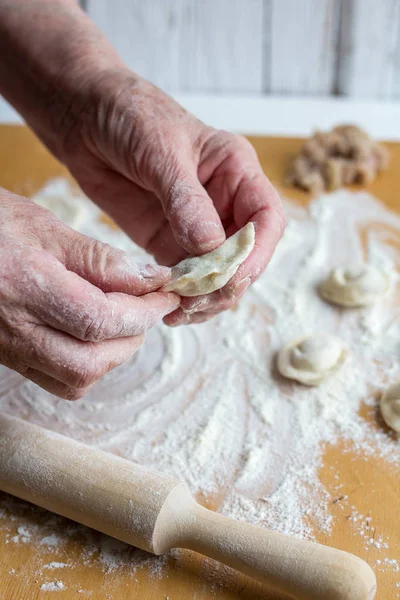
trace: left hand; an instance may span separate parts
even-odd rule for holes
[[[174,265],[188,255],[201,255],[219,246],[225,239],[251,220],[256,230],[256,243],[253,251],[228,284],[222,289],[207,296],[182,299],[180,307],[164,319],[170,325],[201,322],[234,305],[248,287],[265,269],[284,230],[285,219],[278,193],[264,174],[252,145],[243,137],[208,127],[188,113],[166,94],[122,66],[108,73],[95,76],[80,91],[79,106],[84,105],[84,110],[74,108],[73,101],[69,114],[64,117],[57,154],[68,167],[86,194],[115,219],[133,240],[148,251],[163,265]]]

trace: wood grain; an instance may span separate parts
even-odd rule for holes
[[[335,84],[335,56],[338,32],[339,4],[334,0],[303,0],[299,3],[294,0],[274,0],[269,4],[271,13],[265,15],[265,19],[270,19],[270,44],[266,48],[267,52],[265,58],[269,63],[270,81],[266,83],[265,88],[272,93],[328,94],[333,91]]]
[[[263,33],[262,24],[262,0],[248,0],[244,5],[243,0],[204,0],[200,2],[192,0],[190,25],[182,32],[182,67],[184,89],[192,91],[241,92],[262,92],[262,39]]]
[[[205,0],[200,3],[193,0],[152,0],[148,2],[117,0],[111,3],[97,0],[87,0],[87,12],[105,33],[128,66],[165,90],[220,91],[243,91],[260,92],[262,87],[262,0],[248,0],[245,6],[241,0]]]
[[[91,527],[141,549],[160,555],[171,549],[180,548],[190,549],[231,567],[297,600],[314,600],[318,594],[329,600],[373,600],[376,589],[375,573],[366,562],[353,555],[330,547],[299,539],[225,517],[198,504],[185,483],[162,473],[142,467],[125,459],[13,417],[0,414],[0,489],[37,505]]]
[[[132,70],[140,74],[165,90],[176,89],[181,89],[183,84],[181,72],[181,35],[187,26],[187,22],[190,17],[191,2],[187,0],[170,0],[166,2],[159,0],[127,2],[123,0],[115,0],[111,2],[104,2],[96,0],[87,0],[86,8],[89,15],[105,33],[121,57]]]
[[[171,91],[265,93],[286,93],[327,95],[332,94],[373,98],[389,98],[400,97],[400,0],[201,0],[91,0],[82,0],[83,7],[105,33],[130,67],[162,88]]]
[[[7,544],[4,530],[0,527],[0,600],[44,600],[53,597],[39,588],[44,580],[62,579],[67,589],[56,593],[56,598],[71,600],[82,598],[113,600],[216,600],[278,600],[279,596],[273,594],[259,584],[207,559],[201,559],[188,551],[177,557],[171,556],[162,579],[149,575],[149,568],[144,565],[133,574],[128,559],[122,568],[109,573],[97,562],[84,564],[83,558],[90,547],[90,540],[96,540],[96,533],[83,527],[72,537],[61,558],[50,551],[41,552],[32,544]],[[328,537],[318,534],[319,541],[355,553],[373,565],[384,556],[374,546],[366,550],[364,541],[349,523],[351,506],[364,515],[373,515],[373,528],[371,535],[381,535],[388,538],[390,550],[389,557],[400,561],[400,520],[396,518],[400,497],[400,473],[374,456],[366,459],[351,451],[351,447],[326,447],[320,477],[327,489],[333,493],[337,485],[336,472],[349,498],[346,506],[339,497],[333,497],[331,511],[335,518],[332,534]],[[0,131],[0,185],[19,193],[32,193],[38,190],[48,178],[65,174],[65,170],[50,156],[26,128],[15,126],[1,126]],[[283,194],[301,203],[307,202],[308,197],[305,193],[285,188],[282,182],[284,170],[290,157],[297,151],[302,142],[297,139],[257,138],[249,138],[257,151],[265,171]],[[391,208],[400,212],[398,189],[400,182],[400,144],[389,144],[392,160],[390,169],[369,187],[369,191],[381,199]],[[45,512],[33,511],[28,503],[13,501],[13,522],[8,512],[0,522],[14,532],[19,524],[39,525],[49,518]],[[394,585],[400,581],[400,574],[387,568],[384,572],[377,571],[378,583],[378,600],[398,600],[398,589]],[[64,560],[76,565],[72,568],[49,572],[42,568],[52,560]],[[72,525],[67,519],[62,519],[53,527],[61,532]],[[379,427],[376,417],[365,409],[363,416]],[[0,494],[0,500],[4,503],[8,499]]]
[[[387,99],[399,94],[400,66],[400,38],[400,0],[386,0],[380,3],[373,0],[351,0],[342,3],[341,25],[338,64],[337,87],[338,93],[350,96]]]

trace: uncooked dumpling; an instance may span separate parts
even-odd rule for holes
[[[389,278],[383,271],[369,264],[358,263],[344,267],[337,267],[332,270],[327,280],[320,285],[320,293],[323,298],[331,302],[342,306],[351,307],[365,306],[373,303],[383,296],[389,288]]]
[[[163,287],[163,291],[175,292],[182,296],[197,296],[211,293],[223,287],[235,274],[240,265],[245,261],[254,247],[255,239],[255,225],[251,222],[229,238],[218,248],[202,256],[187,258],[172,268],[172,281]]]
[[[278,370],[283,376],[297,381],[306,385],[313,386],[317,385],[339,368],[343,363],[346,357],[347,352],[340,340],[333,336],[320,334],[316,334],[295,339],[284,347],[280,352],[278,356]]]
[[[380,408],[382,416],[386,424],[396,432],[400,432],[400,382],[397,382],[388,388],[381,397],[380,404]]]

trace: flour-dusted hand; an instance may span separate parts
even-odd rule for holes
[[[61,223],[53,214],[28,200],[0,189],[0,362],[25,376],[52,393],[71,400],[80,398],[95,381],[130,357],[141,346],[146,330],[179,305],[179,297],[173,294],[154,292],[170,280],[170,269],[148,265],[140,266],[124,253],[109,246],[80,234]]]
[[[232,306],[265,268],[283,231],[285,220],[278,194],[263,172],[253,147],[245,138],[206,126],[186,111],[170,97],[127,68],[102,34],[73,0],[60,0],[56,3],[46,0],[0,2],[0,89],[47,145],[70,170],[88,196],[112,216],[133,240],[153,254],[160,264],[173,266],[189,255],[201,255],[217,248],[229,236],[250,222],[254,224],[256,237],[254,250],[225,287],[207,296],[182,301],[181,307],[165,320],[171,325],[202,320]]]
[[[199,300],[183,300],[179,309],[165,320],[171,325],[202,320],[233,305],[265,268],[283,231],[284,217],[278,194],[262,171],[254,149],[245,138],[205,126],[160,90],[123,68],[91,83],[88,101],[83,112],[71,113],[70,118],[74,124],[60,149],[61,157],[86,193],[115,219],[135,241],[155,256],[160,264],[174,265],[189,255],[201,255],[219,246],[226,238],[251,221],[255,225],[256,239],[254,251],[225,288]]]

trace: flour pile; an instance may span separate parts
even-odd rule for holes
[[[377,392],[400,376],[398,361],[400,346],[400,306],[396,299],[398,251],[392,240],[400,241],[400,219],[368,194],[341,191],[318,198],[306,208],[285,202],[289,225],[269,267],[240,302],[236,310],[225,313],[207,324],[171,329],[161,325],[150,331],[143,347],[130,362],[107,375],[84,399],[72,404],[55,398],[3,367],[0,373],[0,410],[25,419],[186,480],[192,491],[208,498],[223,514],[311,540],[315,529],[330,532],[329,495],[318,479],[323,445],[347,439],[363,455],[377,455],[400,466],[400,441],[381,425],[375,426],[358,414],[362,403],[376,405]],[[337,335],[351,352],[343,368],[317,388],[306,388],[278,377],[275,368],[276,353],[288,340],[315,332]],[[321,301],[316,289],[334,265],[365,260],[383,269],[391,279],[391,293],[374,306],[357,310],[341,310]],[[83,207],[85,219],[77,219],[80,231],[124,249],[143,263],[148,258],[125,235],[100,222],[98,210],[83,197],[76,205]],[[71,193],[66,181],[51,182],[39,195],[42,203],[55,194],[67,200]]]

